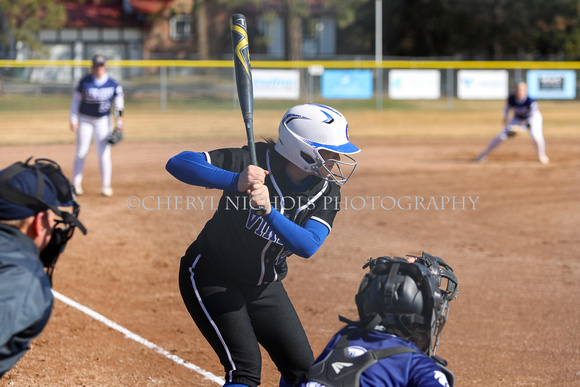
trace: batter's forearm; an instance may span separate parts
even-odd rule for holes
[[[270,213],[264,217],[269,225],[274,231],[284,246],[295,254],[302,257],[307,258],[311,256],[319,249],[328,233],[327,227],[308,229],[304,228],[292,222],[273,207]]]

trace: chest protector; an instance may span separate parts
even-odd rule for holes
[[[349,341],[347,336],[342,336],[337,344],[323,360],[313,365],[306,374],[306,381],[318,382],[328,387],[360,387],[360,375],[372,365],[382,359],[399,354],[406,353],[420,353],[410,347],[392,347],[380,350],[371,350],[357,357],[352,357],[348,352],[348,345]],[[436,355],[433,359],[441,369],[446,376],[450,386],[454,387],[454,376],[452,372],[446,368],[446,361]]]

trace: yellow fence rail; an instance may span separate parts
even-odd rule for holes
[[[376,68],[389,69],[523,69],[580,69],[580,61],[460,61],[410,60],[388,60],[379,62],[367,60],[355,61],[271,61],[257,60],[251,62],[253,68],[308,68],[312,66],[322,66],[329,69],[337,68],[352,69],[372,69]],[[187,67],[224,68],[233,67],[233,61],[229,60],[109,60],[108,67]],[[91,64],[90,60],[0,60],[0,68],[60,67],[76,67],[80,66],[89,67]]]

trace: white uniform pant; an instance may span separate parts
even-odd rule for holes
[[[76,141],[76,150],[73,168],[73,184],[78,185],[82,183],[85,160],[89,152],[92,139],[94,138],[95,142],[101,176],[102,187],[111,187],[112,166],[110,146],[108,139],[110,132],[110,116],[104,116],[99,118],[80,115]]]
[[[484,157],[502,142],[508,139],[508,127],[512,125],[517,125],[525,127],[529,127],[530,135],[536,146],[538,157],[546,156],[545,147],[545,141],[543,135],[543,118],[541,114],[534,114],[533,116],[525,119],[520,119],[516,117],[512,118],[510,121],[502,131],[492,139],[488,146],[480,156],[480,157]]]

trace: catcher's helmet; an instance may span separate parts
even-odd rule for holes
[[[328,106],[316,104],[302,104],[289,109],[283,117],[279,126],[279,136],[275,148],[278,153],[304,171],[313,172],[318,176],[326,180],[332,180],[342,185],[349,179],[357,165],[356,160],[349,155],[361,151],[349,141],[347,121],[341,113]],[[333,159],[325,160],[318,151],[322,149],[337,153],[348,158],[350,162],[345,162]],[[329,177],[323,177],[320,172],[323,167],[328,171]],[[351,170],[343,172],[343,167]]]
[[[398,257],[382,257],[370,260],[365,267],[370,266],[370,272],[366,274],[361,282],[358,293],[355,298],[362,326],[377,322],[389,332],[407,336],[422,350],[430,356],[435,354],[439,334],[447,319],[449,302],[457,296],[457,280],[450,267],[440,258],[424,253],[415,263],[410,263],[406,259]],[[440,288],[442,275],[446,280],[445,289]]]

